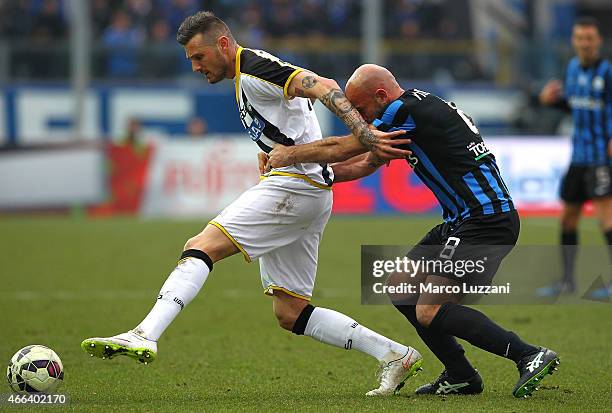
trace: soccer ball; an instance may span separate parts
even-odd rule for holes
[[[21,349],[14,355],[9,363],[7,370],[7,377],[9,384],[14,391],[20,393],[51,393],[55,391],[62,382],[64,377],[64,372],[62,362],[56,353],[50,348],[40,345],[30,345]]]

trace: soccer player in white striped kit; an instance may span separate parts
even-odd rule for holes
[[[200,290],[216,262],[240,252],[248,262],[258,258],[264,292],[272,297],[274,314],[282,328],[340,348],[359,350],[376,358],[382,366],[379,387],[366,394],[371,396],[391,394],[402,387],[405,380],[417,373],[421,365],[421,356],[416,350],[389,339],[363,326],[344,314],[310,304],[316,274],[319,242],[331,212],[333,172],[326,164],[305,163],[271,170],[259,184],[249,189],[211,221],[202,232],[187,241],[178,264],[161,288],[156,304],[142,322],[132,330],[112,337],[85,339],[81,347],[91,355],[103,358],[125,355],[144,363],[153,361],[157,355],[157,340],[182,309],[191,302]],[[202,73],[211,84],[226,79],[235,79],[237,102],[242,122],[250,138],[267,154],[277,145],[301,144],[322,140],[321,132],[312,104],[317,99],[344,121],[353,135],[325,139],[326,145],[339,145],[339,139],[350,140],[350,150],[342,152],[336,162],[370,150],[381,159],[403,158],[410,153],[392,146],[408,143],[406,139],[391,140],[400,133],[384,133],[372,130],[346,98],[336,82],[289,64],[263,51],[244,48],[237,44],[225,23],[210,12],[199,12],[185,19],[178,31],[177,38],[191,61],[193,71]]]

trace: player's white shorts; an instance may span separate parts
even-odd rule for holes
[[[319,243],[325,226],[330,216],[333,199],[331,190],[319,188],[300,178],[281,176],[270,176],[245,192],[209,223],[223,231],[240,250],[248,262],[259,257],[262,285],[266,294],[271,295],[274,290],[280,290],[292,295],[306,299],[311,298],[316,276]]]

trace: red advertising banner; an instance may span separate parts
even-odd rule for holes
[[[256,156],[257,148],[251,141],[242,137],[211,137],[196,141],[179,139],[157,141],[153,147],[139,148],[111,145],[108,149],[110,199],[105,204],[91,210],[96,215],[119,213],[140,213],[146,216],[206,217],[214,215],[239,196],[245,190],[259,181]],[[566,139],[552,138],[524,138],[489,138],[487,145],[495,155],[514,202],[522,214],[548,215],[558,213],[560,209],[558,196],[559,184],[567,165],[570,148]],[[396,160],[370,176],[357,181],[334,184],[334,214],[407,214],[440,213],[440,208],[432,192],[423,185],[405,160]]]

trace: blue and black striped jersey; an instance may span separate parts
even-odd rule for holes
[[[407,159],[415,173],[434,194],[442,207],[444,220],[453,224],[469,217],[508,212],[514,210],[512,199],[502,178],[494,157],[487,148],[472,120],[452,102],[447,102],[436,96],[427,92],[412,89],[407,91],[398,99],[389,104],[372,124],[381,131],[405,130],[407,136],[412,142],[406,147],[413,152]]]
[[[589,166],[608,165],[612,166],[612,159],[609,155],[608,150],[609,141],[612,137],[612,66],[608,60],[602,59],[587,68],[582,66],[576,56],[569,63],[567,67],[564,85],[565,100],[573,115],[574,127],[572,138],[573,147],[571,163],[575,165],[585,165]]]

